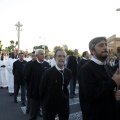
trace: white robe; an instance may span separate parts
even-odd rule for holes
[[[8,84],[8,92],[10,93],[14,93],[14,76],[12,72],[13,70],[13,63],[17,60],[15,59],[9,58],[7,62],[7,68],[9,73],[8,77],[9,75]]]
[[[33,59],[30,58],[32,57],[28,57],[23,59],[27,61],[27,62]]]
[[[52,58],[51,63],[51,67],[55,66],[56,64],[56,62],[54,58]]]
[[[2,61],[0,60],[0,87],[8,87],[8,74],[7,65],[7,61],[5,60]],[[1,67],[3,65],[7,66],[5,67]]]

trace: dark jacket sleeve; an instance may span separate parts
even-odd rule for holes
[[[46,75],[47,77],[47,71],[45,71],[43,75],[39,86],[39,91],[40,97],[42,100],[45,96],[47,89],[47,80]]]
[[[29,71],[29,67],[30,63],[28,63],[30,62],[26,63],[25,67],[23,69],[23,78],[25,82],[26,80],[26,74],[28,69]]]
[[[70,69],[71,67],[71,55],[68,59],[67,64],[67,68]]]
[[[15,68],[16,62],[14,62],[13,65],[13,75],[15,75]]]
[[[29,69],[26,70],[25,79],[25,81],[27,85],[28,87],[31,79],[32,71],[32,64],[29,64]],[[25,69],[26,69],[26,68],[25,67]]]
[[[102,100],[100,99],[104,100],[104,98],[108,97],[111,92],[113,92],[114,88],[116,87],[116,83],[111,79],[108,78],[109,80],[102,82],[97,82],[93,73],[91,69],[90,69],[86,66],[87,67],[82,67],[82,69],[80,70],[78,78],[79,82],[79,94],[80,98],[83,97],[82,99],[84,99],[90,102],[94,102],[96,101],[98,102]]]

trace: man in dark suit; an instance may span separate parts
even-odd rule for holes
[[[26,81],[28,85],[28,88],[30,100],[30,119],[28,120],[35,120],[37,119],[37,115],[39,111],[41,102],[40,100],[39,89],[40,81],[41,83],[42,76],[45,70],[49,68],[50,66],[48,62],[44,61],[45,55],[44,50],[42,49],[37,49],[35,52],[35,54],[37,58],[37,60],[35,60],[32,62],[31,63],[29,69],[27,70],[26,77]]]
[[[83,65],[89,61],[89,56],[90,56],[88,52],[89,51],[84,51],[82,55],[82,59],[79,61],[78,66],[78,72],[80,70]]]
[[[21,97],[22,105],[25,105],[25,100],[26,102],[25,97],[25,83],[23,81],[23,69],[26,63],[27,63],[24,59],[23,61],[24,55],[23,53],[19,53],[19,59],[13,63],[13,68],[14,82],[14,102],[17,103],[17,96],[20,88],[21,86]]]
[[[30,98],[28,88],[30,82],[29,79],[26,83],[26,74],[29,69],[31,63],[35,60],[36,60],[36,58],[35,51],[31,53],[31,56],[32,60],[28,62],[27,63],[25,66],[23,71],[25,84],[26,84],[27,96],[26,109],[26,113],[28,114],[30,110]]]
[[[72,76],[70,82],[70,97],[73,98],[75,94],[75,90],[77,78],[77,71],[78,63],[80,59],[80,57],[78,55],[78,51],[79,50],[75,49],[73,55],[71,56],[69,56],[67,66],[67,68],[71,70],[72,72]]]

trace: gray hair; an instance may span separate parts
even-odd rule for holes
[[[89,50],[95,50],[95,45],[103,40],[107,42],[107,41],[106,37],[95,37],[97,38],[93,38],[89,43]]]
[[[35,51],[35,55],[38,55],[40,51],[45,51],[42,49],[38,49],[36,50]]]

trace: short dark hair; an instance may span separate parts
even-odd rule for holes
[[[106,37],[95,37],[97,38],[93,38],[89,43],[89,50],[95,50],[95,45],[103,40],[107,41]]]
[[[88,52],[89,51],[85,51],[82,53],[82,57],[84,57]]]
[[[65,51],[62,49],[57,49],[55,52],[54,56],[56,56],[57,52],[60,51]]]
[[[24,52],[23,54],[22,52],[18,54],[19,57],[22,53],[24,56]]]

